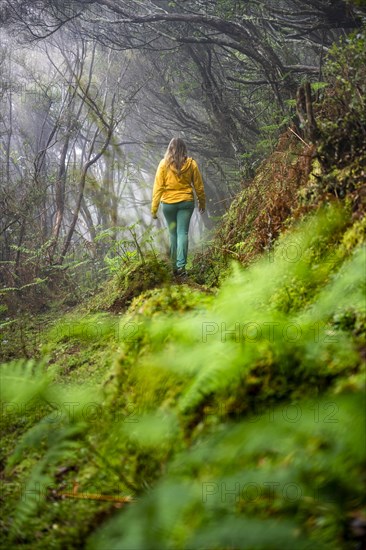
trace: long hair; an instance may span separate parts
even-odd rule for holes
[[[180,138],[173,138],[170,142],[167,149],[164,157],[167,168],[174,163],[179,175],[182,166],[187,158],[187,148],[185,142]]]

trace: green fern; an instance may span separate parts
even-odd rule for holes
[[[146,318],[141,312],[141,300],[133,304],[121,323],[138,322],[138,338],[121,342],[123,353],[117,357],[114,372],[103,390],[56,385],[44,362],[19,362],[1,366],[7,382],[1,398],[11,406],[31,402],[37,406],[40,416],[22,437],[9,460],[6,473],[9,477],[28,454],[35,464],[25,487],[26,499],[20,499],[14,516],[13,533],[17,534],[37,511],[48,506],[45,499],[40,503],[32,492],[33,487],[52,485],[57,466],[66,462],[77,464],[80,454],[103,473],[103,478],[118,479],[129,492],[145,495],[90,542],[90,548],[120,547],[125,548],[271,548],[271,544],[297,549],[313,543],[306,522],[323,522],[328,528],[316,527],[316,547],[335,548],[334,541],[342,538],[336,518],[346,516],[354,501],[361,502],[362,453],[360,428],[352,429],[353,418],[362,408],[361,382],[362,368],[357,334],[339,321],[351,307],[356,320],[366,315],[364,274],[365,246],[358,242],[346,250],[340,245],[346,222],[343,212],[329,210],[308,221],[279,242],[273,254],[245,270],[236,265],[214,301],[197,301],[197,307],[174,317],[163,314],[159,299],[167,300],[169,289],[148,298],[155,305]],[[275,483],[272,501],[245,502],[234,492],[234,504],[222,500],[220,492],[211,495],[210,501],[202,501],[202,487],[209,482],[215,487],[251,484],[265,485],[267,481]],[[85,327],[97,323],[99,337],[111,338],[115,320],[101,315],[78,319],[71,334],[66,319],[53,329],[53,337],[62,342],[74,339],[93,342]],[[302,395],[320,396],[333,385],[339,390],[351,376],[355,392],[350,398],[330,394],[312,402],[299,399]],[[304,497],[299,503],[284,498],[279,488],[294,482]],[[83,415],[83,406],[91,402],[99,404],[103,415],[88,423]],[[304,252],[297,262],[288,262],[282,252],[293,242]],[[316,421],[319,416],[326,420],[330,403],[339,414],[337,424]],[[283,411],[302,411],[301,422],[295,423],[291,414],[283,415]],[[65,403],[79,403],[73,414],[65,414]],[[319,486],[325,494],[316,500],[314,493]],[[336,253],[330,258],[327,250],[330,246]],[[342,502],[337,501],[337,490],[341,490]],[[282,403],[282,408],[273,408],[273,404]]]
[[[8,459],[5,474],[10,479],[15,468],[27,457],[32,457],[34,464],[29,477],[22,485],[20,496],[12,521],[11,532],[13,536],[20,533],[24,526],[45,503],[48,497],[48,487],[53,486],[55,467],[68,461],[75,462],[77,456],[87,445],[85,441],[86,435],[96,421],[90,422],[85,413],[90,402],[95,407],[100,401],[100,393],[96,389],[63,387],[54,384],[52,369],[46,370],[44,361],[37,362],[33,360],[25,361],[20,360],[1,365],[1,401],[3,426],[7,429],[21,420],[26,430],[19,440],[13,452]]]
[[[347,261],[342,264],[335,253],[331,262],[321,268],[314,264],[314,247],[317,251],[321,242],[327,258],[326,246],[344,226],[344,217],[341,211],[335,210],[307,221],[294,233],[281,242],[271,263],[266,258],[244,272],[237,266],[232,277],[223,287],[216,300],[214,309],[200,316],[193,314],[177,321],[172,329],[170,321],[155,323],[151,328],[151,339],[166,344],[162,353],[146,357],[143,361],[145,367],[163,368],[176,373],[183,373],[193,378],[178,403],[179,412],[184,412],[196,408],[211,395],[218,392],[223,396],[235,387],[246,386],[246,380],[256,366],[267,362],[273,378],[279,374],[292,379],[294,385],[311,380],[310,389],[359,363],[359,357],[351,334],[332,327],[331,320],[342,308],[353,307],[362,313],[365,293],[364,276],[365,246],[358,247]],[[311,279],[312,302],[308,302],[305,308],[295,308],[292,314],[285,312],[278,294],[285,281],[295,277],[298,295]],[[296,242],[303,253],[297,262],[286,262],[280,252],[281,248]]]
[[[29,360],[17,360],[0,365],[0,374],[2,382],[0,386],[0,398],[3,404],[14,404],[13,411],[21,408],[17,406],[35,399],[39,400],[46,399],[52,380],[52,373],[45,370],[45,363],[31,359]]]
[[[56,467],[70,460],[75,461],[83,446],[83,438],[85,434],[85,425],[81,424],[55,429],[53,423],[45,427],[45,423],[37,425],[27,433],[10,458],[6,474],[11,475],[11,469],[17,462],[22,460],[27,452],[31,449],[37,450],[42,449],[43,455],[35,464],[28,479],[22,486],[20,498],[14,513],[11,531],[13,535],[19,533],[26,524],[45,504],[50,495],[50,491],[55,484],[54,479],[54,474]],[[46,418],[43,422],[48,422]]]
[[[337,515],[353,505],[354,499],[363,500],[363,489],[358,482],[364,465],[363,430],[365,415],[365,397],[363,393],[338,396],[328,395],[317,401],[300,401],[297,405],[302,414],[297,422],[290,422],[283,416],[283,408],[274,408],[269,416],[265,415],[260,419],[250,417],[236,425],[224,425],[217,433],[177,456],[173,461],[165,477],[154,490],[125,512],[116,517],[99,533],[92,537],[87,546],[88,550],[99,550],[110,547],[149,549],[154,548],[249,548],[278,548],[279,543],[286,548],[335,548],[333,536],[337,537],[342,529],[337,520]],[[312,541],[306,527],[306,518],[316,513],[321,517],[324,525],[329,524],[323,540]],[[337,409],[336,422],[325,422],[330,419],[326,414],[329,402]],[[254,497],[248,491],[248,487],[256,487]],[[295,496],[288,491],[291,486],[298,491]],[[359,421],[353,430],[355,416]],[[322,412],[321,418],[317,418],[317,410]],[[306,458],[310,452],[312,459]]]

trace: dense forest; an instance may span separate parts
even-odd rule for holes
[[[0,287],[1,503],[2,507],[0,548],[116,550],[290,549],[359,550],[366,549],[366,277],[366,2],[362,0],[187,0],[183,2],[160,0],[0,0],[0,155]],[[194,211],[190,225],[187,277],[177,278],[170,267],[168,230],[161,210],[153,220],[150,207],[156,168],[173,136],[183,138],[202,172],[206,195],[206,212]]]

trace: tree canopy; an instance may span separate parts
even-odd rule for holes
[[[4,210],[2,259],[19,264],[31,231],[37,231],[48,262],[62,263],[75,242],[93,243],[100,228],[130,224],[141,216],[146,228],[151,182],[158,161],[171,137],[178,134],[186,139],[190,152],[202,164],[208,197],[208,215],[203,221],[207,227],[224,213],[245,180],[252,177],[262,157],[272,150],[279,132],[291,125],[302,139],[302,121],[296,112],[294,99],[299,85],[306,80],[322,88],[324,59],[332,44],[364,23],[366,10],[363,3],[340,0],[303,1],[299,0],[230,1],[190,0],[184,2],[115,0],[35,0],[1,0],[0,11],[3,41],[1,55],[2,86],[1,93],[3,130],[0,137],[3,157],[1,198]],[[15,200],[15,189],[21,197],[24,207]],[[15,258],[9,251],[12,246],[18,247]],[[202,230],[202,223],[196,220],[196,229]],[[100,243],[95,253],[105,250]]]

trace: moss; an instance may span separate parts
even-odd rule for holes
[[[349,228],[345,232],[342,238],[339,249],[339,253],[344,257],[350,253],[355,248],[366,241],[366,214],[360,220],[356,220],[356,222]]]
[[[103,311],[109,311],[115,313],[119,313],[126,310],[134,298],[149,289],[154,289],[172,282],[172,275],[170,266],[165,259],[157,257],[153,255],[147,255],[143,261],[137,260],[121,265],[120,270],[116,275],[106,282],[103,285],[96,293],[74,309],[76,313],[85,314]]]
[[[127,308],[134,298],[146,290],[155,288],[170,282],[172,278],[171,270],[168,264],[154,256],[138,262],[123,270],[118,274],[116,279],[117,295],[108,309],[114,312],[118,312]]]
[[[102,287],[97,290],[94,295],[83,301],[83,303],[78,306],[73,310],[76,312],[80,312],[80,314],[93,313],[93,312],[104,311],[108,310],[114,302],[118,297],[119,291],[117,284],[116,278],[112,278],[104,283]]]
[[[138,314],[148,318],[161,314],[174,314],[198,308],[206,307],[212,300],[212,293],[209,293],[203,289],[202,290],[194,289],[188,285],[173,285],[168,287],[145,291],[135,298],[133,300],[127,312],[129,315],[134,314]]]

